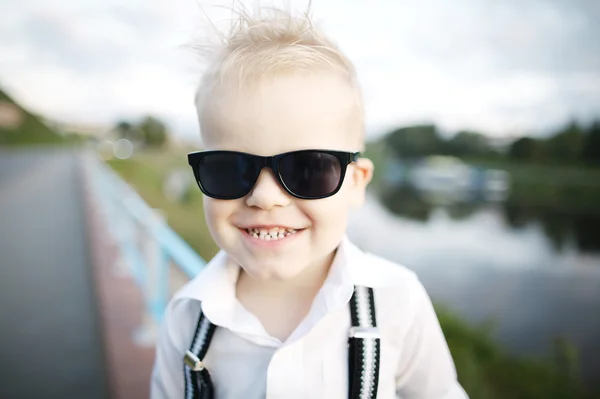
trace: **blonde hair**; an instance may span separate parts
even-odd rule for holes
[[[289,8],[258,7],[251,13],[241,4],[237,10],[232,10],[235,16],[228,32],[222,34],[211,22],[217,37],[216,42],[197,42],[192,46],[207,65],[196,94],[195,103],[200,116],[209,96],[223,82],[234,83],[240,86],[258,83],[268,78],[289,73],[323,71],[332,72],[347,82],[355,94],[355,116],[360,124],[361,135],[364,128],[364,112],[361,92],[354,66],[351,62],[340,50],[312,21],[309,2],[308,10],[295,16]]]

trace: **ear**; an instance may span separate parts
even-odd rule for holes
[[[372,179],[374,170],[374,166],[371,160],[367,158],[359,158],[353,165],[351,169],[352,173],[352,192],[351,205],[354,207],[358,207],[364,204],[366,187]]]

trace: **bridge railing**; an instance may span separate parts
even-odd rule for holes
[[[186,279],[192,279],[205,266],[206,262],[175,232],[170,228],[159,211],[151,208],[137,193],[134,189],[106,164],[91,154],[85,160],[87,172],[90,178],[94,197],[100,205],[107,221],[109,231],[119,248],[124,263],[143,293],[146,314],[150,316],[152,325],[157,326],[162,321],[162,317],[174,283],[173,270]],[[141,340],[153,340],[154,333],[150,333],[149,338]]]

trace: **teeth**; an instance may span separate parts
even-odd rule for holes
[[[276,240],[284,238],[297,232],[297,230],[290,228],[275,227],[270,229],[260,229],[254,228],[246,229],[247,232],[255,238],[259,239],[268,240],[266,241]]]

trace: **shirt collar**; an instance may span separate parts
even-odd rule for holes
[[[235,286],[239,273],[240,268],[222,249],[206,266],[202,272],[182,288],[176,295],[176,300],[185,298],[201,301],[210,306],[203,306],[204,312],[211,311],[207,315],[213,323],[225,326],[231,325],[236,314],[238,304],[235,292]],[[347,305],[352,295],[354,286],[360,284],[361,276],[361,263],[363,263],[363,252],[344,235],[338,247],[327,277],[313,304],[322,307],[321,313],[328,313]]]
[[[176,299],[183,298],[192,299],[200,301],[219,295],[228,296],[235,293],[235,283],[237,279],[239,271],[231,264],[225,251],[220,250],[204,268],[201,272],[184,286],[175,296]]]
[[[351,256],[353,245],[345,235],[338,247],[327,277],[319,293],[324,298],[327,313],[346,305],[352,296],[354,285],[355,284],[352,273],[352,264],[358,260]]]

